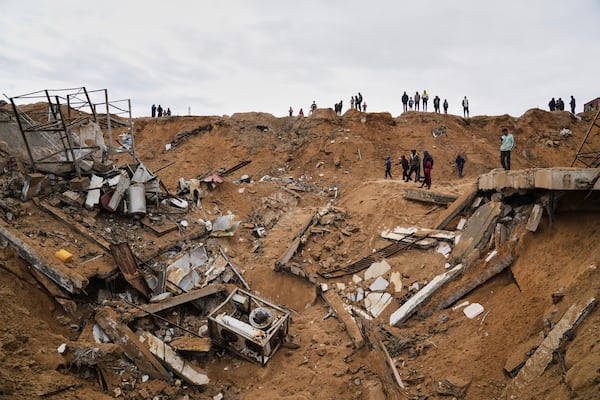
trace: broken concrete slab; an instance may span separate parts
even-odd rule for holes
[[[529,383],[541,376],[544,371],[553,358],[553,353],[566,339],[566,334],[573,331],[593,309],[597,302],[595,298],[590,298],[584,301],[573,304],[565,313],[561,319],[543,341],[532,356],[528,359],[523,367],[506,389],[502,398],[511,398],[519,394],[521,390],[527,387]]]
[[[392,295],[386,292],[381,293],[370,293],[365,297],[364,302],[365,307],[370,314],[375,318],[379,316],[392,301]]]
[[[70,293],[74,294],[79,292],[88,285],[88,279],[77,271],[66,266],[62,263],[46,260],[42,257],[29,245],[25,241],[19,237],[21,233],[13,233],[6,227],[0,225],[0,237],[5,239],[16,251],[19,256],[31,264],[31,266],[49,278],[61,287]]]
[[[447,282],[459,274],[464,269],[461,263],[450,270],[442,274],[438,275],[434,278],[424,287],[420,291],[414,295],[390,316],[389,325],[396,326],[407,320],[416,310],[421,304],[428,300],[430,296]]]
[[[532,168],[534,169],[515,170],[505,171],[502,169],[496,169],[486,174],[480,175],[478,182],[478,186],[480,190],[494,190],[499,191],[506,188],[521,189],[576,190],[600,190],[600,180],[597,179],[600,174],[600,168]]]
[[[494,225],[502,209],[502,203],[498,201],[491,201],[482,206],[470,217],[466,227],[460,236],[460,240],[456,245],[453,251],[454,263],[461,262],[467,258],[470,252],[479,247],[482,243],[486,243],[495,225]]]
[[[511,265],[514,260],[513,255],[507,255],[490,267],[460,286],[457,290],[440,302],[437,307],[438,310],[444,309],[449,307],[464,296],[490,279],[498,274]]]
[[[96,313],[95,320],[110,338],[115,343],[120,347],[128,358],[135,363],[138,368],[154,378],[159,379],[169,380],[169,374],[148,349],[146,345],[142,344],[138,338],[131,329],[119,321],[119,316],[111,309],[106,307],[101,309]]]
[[[141,337],[148,346],[151,353],[170,367],[173,372],[185,380],[187,383],[195,385],[205,385],[209,383],[209,378],[197,367],[193,365],[188,361],[181,357],[167,344],[155,336],[148,332],[143,332]]]
[[[389,283],[386,279],[381,276],[378,276],[374,282],[369,286],[369,290],[374,291],[382,291],[386,289],[389,285]]]
[[[543,207],[539,204],[535,204],[533,208],[527,223],[526,228],[527,230],[531,232],[535,232],[537,229],[541,220],[541,219],[543,212]]]
[[[438,204],[449,204],[454,202],[458,199],[456,196],[444,193],[435,192],[428,190],[406,189],[404,192],[404,198],[417,201]]]
[[[478,187],[476,183],[474,183],[465,188],[465,192],[453,202],[448,206],[448,208],[441,213],[436,221],[433,225],[436,229],[445,229],[450,222],[459,214],[470,204],[471,204],[478,192]],[[462,229],[461,227],[456,229]]]
[[[100,188],[102,187],[103,179],[102,177],[96,175],[92,175],[89,186],[85,203],[85,207],[89,209],[93,208],[100,203],[100,197],[101,193]]]
[[[386,260],[383,260],[379,262],[374,262],[364,273],[364,280],[367,280],[378,277],[388,272],[392,268]]]

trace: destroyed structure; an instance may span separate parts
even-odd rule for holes
[[[76,339],[58,349],[69,365],[94,370],[103,389],[115,397],[134,389],[136,382],[155,380],[201,387],[214,383],[204,367],[217,352],[226,351],[264,368],[280,348],[297,349],[292,318],[295,310],[255,294],[241,267],[231,261],[218,239],[234,237],[240,228],[249,229],[256,239],[251,252],[261,253],[264,239],[287,210],[275,195],[268,198],[246,222],[230,212],[210,216],[203,207],[203,199],[227,179],[239,185],[255,183],[243,170],[250,161],[191,177],[181,177],[176,193],[170,192],[160,178],[160,169],[152,171],[136,155],[133,124],[129,104],[114,113],[106,91],[91,91],[81,88],[58,94],[47,91],[11,98],[12,114],[4,112],[3,149],[7,156],[0,235],[29,265],[32,275],[66,312],[85,320]],[[558,208],[597,207],[600,193],[598,150],[587,148],[591,127],[576,158],[587,165],[583,168],[536,168],[508,171],[497,169],[482,175],[459,195],[409,188],[401,191],[405,200],[431,204],[438,213],[432,226],[397,226],[379,233],[388,244],[378,249],[360,251],[362,257],[348,260],[341,244],[361,232],[348,218],[348,211],[336,205],[340,188],[330,187],[323,205],[304,216],[303,222],[272,265],[273,273],[290,275],[313,287],[329,310],[322,320],[334,317],[340,321],[352,345],[347,358],[365,350],[387,398],[404,398],[424,380],[417,370],[403,374],[397,360],[401,354],[415,355],[426,350],[425,339],[400,337],[397,330],[413,317],[424,319],[436,312],[463,312],[466,318],[484,321],[489,312],[484,304],[461,301],[465,296],[509,268],[519,259],[514,249],[528,236],[535,233],[544,215],[551,224]],[[512,381],[503,390],[503,396],[512,396],[542,374],[553,355],[596,305],[597,298],[589,295],[570,305],[567,311],[548,322],[550,332],[504,366]],[[445,260],[428,279],[414,280],[392,268],[388,260],[401,252],[434,249]],[[260,182],[282,182],[281,192],[297,202],[312,186],[304,181],[265,175]],[[468,399],[469,382],[448,378],[434,387],[437,395]],[[164,148],[172,151],[192,136],[213,130],[209,123],[181,133]],[[22,221],[26,213],[47,224],[58,222],[66,233],[32,228]],[[42,92],[45,101],[26,112],[27,104]],[[95,93],[105,97],[96,103],[92,98]],[[268,132],[269,126],[262,125],[255,128]]]

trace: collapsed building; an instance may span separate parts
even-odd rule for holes
[[[137,380],[157,379],[172,383],[179,379],[190,385],[206,386],[211,380],[201,366],[212,355],[213,348],[223,349],[264,367],[281,347],[295,349],[291,309],[254,294],[241,266],[233,265],[218,238],[235,236],[241,224],[259,238],[267,234],[285,210],[274,197],[246,223],[229,214],[207,216],[202,207],[203,197],[235,172],[250,164],[247,160],[228,169],[209,171],[194,177],[182,177],[177,193],[170,193],[160,179],[159,170],[151,171],[136,157],[132,118],[122,120],[107,111],[104,125],[94,112],[99,106],[88,100],[89,112],[76,117],[70,93],[65,104],[45,90],[48,101],[41,115],[31,116],[13,100],[13,114],[6,118],[19,126],[23,146],[4,147],[13,158],[17,148],[25,151],[5,165],[10,177],[1,206],[4,214],[0,234],[30,265],[32,274],[66,311],[85,320],[77,340],[59,350],[72,365],[95,370],[105,390],[116,395],[134,386]],[[338,189],[332,187],[330,200],[308,217],[273,267],[275,272],[293,275],[311,284],[330,310],[324,318],[335,317],[343,324],[356,352],[367,346],[384,365],[377,371],[387,396],[394,398],[415,381],[399,373],[394,358],[410,347],[391,331],[415,316],[426,319],[431,310],[463,309],[466,318],[486,318],[485,305],[458,303],[465,295],[512,265],[518,256],[512,250],[523,236],[535,232],[543,214],[552,222],[557,207],[597,207],[600,171],[597,164],[588,168],[545,168],[510,171],[495,170],[480,177],[462,196],[408,189],[403,192],[406,199],[445,206],[432,227],[400,226],[380,232],[390,244],[359,259],[345,260],[337,244],[357,233],[358,229],[346,220],[347,211],[335,205]],[[528,358],[523,355],[506,370],[516,379],[506,392],[513,393],[542,371],[550,353],[562,343],[565,332],[574,330],[596,304],[596,298],[582,298],[558,320],[550,321],[552,331]],[[438,266],[439,274],[416,282],[391,269],[386,259],[406,250],[435,248],[447,261]],[[69,233],[65,234],[19,225],[27,212],[41,221],[59,221]],[[455,381],[437,392],[463,397],[469,386]],[[287,179],[285,189],[293,197],[301,197],[308,185]],[[444,298],[436,298],[436,291],[451,282],[460,282],[459,288]],[[208,125],[178,135],[178,140],[212,129]],[[107,132],[116,126],[124,131],[115,142]],[[322,243],[318,250],[305,248],[311,242]],[[305,249],[317,263],[305,263]],[[123,153],[126,161],[117,162],[112,156]],[[239,181],[252,184],[250,176],[242,175]],[[35,207],[24,211],[23,202],[33,203]],[[59,140],[53,140],[49,131],[55,132]]]

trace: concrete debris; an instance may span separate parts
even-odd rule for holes
[[[481,314],[484,310],[483,306],[481,304],[477,303],[471,303],[463,309],[463,312],[467,318],[472,319],[476,317]]]
[[[382,260],[382,261],[374,263],[364,272],[364,280],[368,280],[379,277],[387,272],[392,268],[386,260]]]

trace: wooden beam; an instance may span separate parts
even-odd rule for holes
[[[468,281],[452,294],[441,301],[440,302],[437,307],[438,310],[444,309],[449,307],[461,298],[476,288],[501,272],[512,264],[514,260],[512,254],[503,258],[496,263]]]
[[[193,290],[167,299],[158,303],[152,303],[140,306],[130,314],[134,318],[139,318],[147,315],[152,314],[190,302],[198,300],[204,297],[210,296],[220,292],[228,292],[225,286],[221,284],[212,284],[200,289]]]
[[[444,193],[429,191],[431,190],[405,189],[404,198],[417,201],[438,204],[449,204],[454,202],[457,198],[456,196]]]
[[[437,229],[445,229],[450,222],[470,204],[471,204],[478,192],[478,187],[475,182],[466,188],[465,192],[452,203],[450,204],[448,208],[441,213],[436,221],[433,226]]]
[[[347,332],[355,347],[355,348],[359,348],[365,344],[360,330],[350,313],[345,310],[344,304],[339,296],[331,290],[323,292],[318,288],[322,297],[328,306],[332,309],[336,316],[345,326]]]
[[[131,329],[124,324],[120,322],[118,316],[112,309],[106,307],[99,310],[96,314],[95,319],[112,341],[118,345],[129,359],[135,363],[138,368],[154,378],[167,380],[170,378],[168,372],[156,359],[149,350],[147,346],[141,343],[139,339]]]

